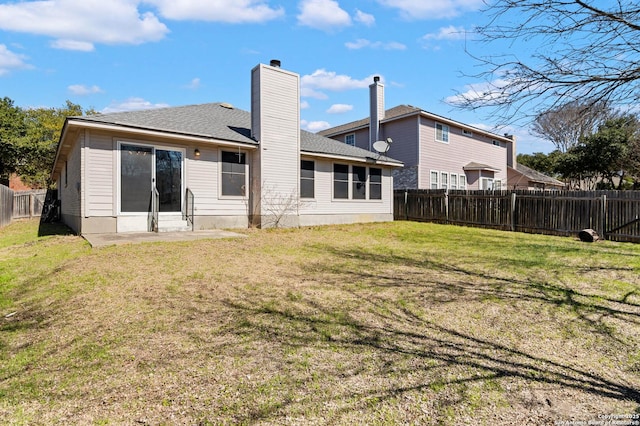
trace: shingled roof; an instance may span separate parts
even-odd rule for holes
[[[530,181],[547,185],[563,187],[566,185],[564,183],[554,178],[516,162],[516,170],[524,176]]]
[[[346,132],[369,126],[369,117],[338,126],[318,132],[319,135],[328,136]],[[410,105],[400,105],[385,111],[385,116],[383,120],[384,121],[407,115],[418,113],[422,111],[421,109]]]
[[[216,140],[221,140],[256,146],[260,143],[251,137],[251,113],[224,103],[209,103],[204,104],[134,111],[71,117],[72,120],[90,123],[96,123],[126,128],[149,130],[187,136]],[[402,162],[316,134],[301,130],[301,153],[346,157],[357,159],[373,159],[401,166]]]

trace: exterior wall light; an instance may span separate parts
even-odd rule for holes
[[[201,154],[199,150],[199,149],[196,148],[194,151],[194,154],[196,158],[199,158]]]

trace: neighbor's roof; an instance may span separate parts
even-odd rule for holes
[[[512,141],[510,137],[500,135],[484,130],[444,117],[440,116],[410,105],[400,105],[386,110],[384,117],[380,123],[385,123],[409,116],[418,115],[429,118],[433,120],[457,126],[481,134],[505,141]],[[318,132],[318,134],[329,137],[369,127],[369,117],[363,119],[355,121],[331,128]]]
[[[564,183],[556,179],[545,174],[518,163],[516,163],[516,171],[520,173],[524,176],[530,181],[537,183],[542,183],[546,185],[559,186],[563,187],[566,185]]]
[[[500,169],[486,164],[474,162],[470,162],[463,167],[463,170],[471,170],[494,171],[500,171]]]
[[[69,119],[81,122],[101,124],[126,128],[149,130],[173,134],[234,142],[251,145],[258,145],[257,141],[251,138],[251,113],[224,103],[210,103],[206,104],[175,107],[74,117]],[[305,153],[354,158],[361,160],[369,158],[401,166],[402,162],[316,134],[301,130],[301,152]]]

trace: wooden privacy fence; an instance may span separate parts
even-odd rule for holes
[[[45,190],[32,190],[28,191],[15,191],[13,199],[13,219],[22,218],[28,218],[41,216],[47,191]]]
[[[13,201],[14,193],[11,189],[4,185],[0,185],[0,227],[6,226],[11,222],[13,213]]]
[[[469,226],[474,226],[521,232],[568,236],[577,234],[584,229],[593,229],[603,238],[618,241],[640,242],[640,191],[526,191],[520,190],[510,191],[420,190],[397,190],[394,199],[394,217],[398,220],[426,221]]]

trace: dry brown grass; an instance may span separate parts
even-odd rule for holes
[[[3,316],[0,341],[0,417],[12,424],[296,424],[551,424],[563,420],[597,420],[601,414],[640,414],[640,246],[606,243],[587,245],[576,240],[424,224],[398,223],[267,231],[247,230],[248,238],[119,246],[91,250],[79,237],[67,236],[16,238],[18,245],[0,240],[0,304]],[[13,224],[6,234],[32,235],[35,222]]]

